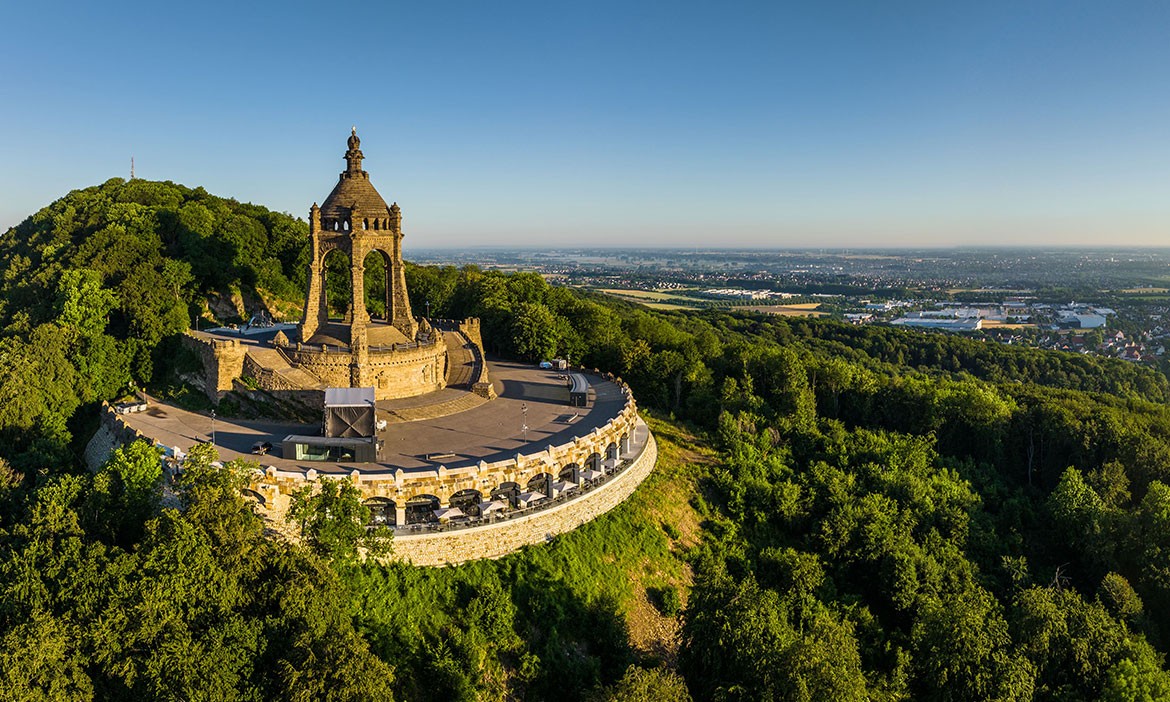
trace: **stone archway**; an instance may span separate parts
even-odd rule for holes
[[[503,482],[491,491],[490,498],[492,501],[499,500],[507,502],[511,506],[515,506],[515,502],[516,498],[521,492],[519,483],[514,482]]]
[[[392,297],[392,260],[389,254],[384,251],[375,248],[366,253],[363,262],[364,271],[363,275],[364,285],[365,308],[370,319],[386,323],[391,323]]]
[[[463,513],[473,517],[480,516],[479,504],[483,501],[481,492],[473,489],[464,489],[455,493],[449,498],[448,503],[450,507],[460,509]]]
[[[585,461],[587,467],[591,470],[599,471],[603,470],[601,453],[593,452]]]
[[[438,519],[434,514],[434,510],[440,509],[441,499],[434,495],[424,494],[412,497],[406,504],[406,524],[438,523]]]
[[[531,478],[526,485],[525,492],[538,492],[543,494],[547,497],[551,497],[551,486],[552,482],[551,475],[547,473],[540,473]]]
[[[352,322],[353,298],[351,264],[349,254],[341,248],[332,248],[325,253],[322,260],[324,283],[325,308],[330,321]]]
[[[559,479],[562,481],[577,483],[580,481],[580,466],[576,463],[570,463],[562,468],[559,473]]]
[[[370,511],[370,518],[367,525],[374,526],[395,526],[397,519],[397,503],[392,499],[384,497],[372,497],[365,500],[363,503]]]

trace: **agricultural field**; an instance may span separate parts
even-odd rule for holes
[[[670,310],[699,308],[710,306],[712,300],[692,297],[684,293],[651,291],[631,289],[598,289],[597,291],[628,301],[642,304],[653,309],[666,309]]]
[[[795,303],[797,304],[779,305],[759,305],[745,306],[740,309],[782,316],[797,317],[819,317],[828,316],[829,312],[820,310],[821,303]]]

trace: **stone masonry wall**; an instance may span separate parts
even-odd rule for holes
[[[396,535],[391,558],[408,561],[418,566],[439,566],[486,558],[498,558],[527,545],[542,543],[555,536],[572,530],[610,510],[628,498],[653,470],[657,460],[657,447],[653,434],[647,434],[646,444],[634,461],[617,476],[600,487],[555,506],[536,511],[531,514],[472,528],[446,532]],[[101,426],[85,456],[90,469],[95,470],[103,463],[113,448],[140,439],[153,443],[151,438],[132,428],[106,402],[101,407]],[[276,471],[271,468],[267,471],[258,471],[249,492],[263,500],[261,511],[278,525],[288,507],[287,491],[304,484],[304,476],[282,476],[283,480],[275,481]]]
[[[243,373],[243,366],[247,352],[246,348],[236,340],[218,340],[203,336],[196,332],[188,330],[182,338],[184,343],[199,355],[204,371],[204,388],[210,399],[217,402],[227,392],[233,390],[233,381]]]
[[[651,434],[644,449],[637,459],[618,476],[602,487],[554,507],[522,517],[473,528],[449,532],[403,535],[395,535],[392,558],[408,561],[418,566],[439,566],[486,558],[498,558],[526,545],[542,543],[559,534],[570,531],[603,514],[624,501],[651,472],[658,458],[655,438]]]
[[[287,379],[273,369],[263,366],[251,355],[247,355],[242,368],[242,375],[252,377],[262,389],[273,391],[302,390],[303,388]]]
[[[368,366],[378,400],[416,396],[441,389],[445,386],[446,347],[442,344],[427,344],[419,346],[387,351],[370,350],[368,357]],[[331,387],[349,387],[353,356],[347,352],[324,351],[306,346],[282,350],[293,364],[310,372]]]
[[[84,455],[85,463],[89,469],[95,471],[103,465],[114,449],[127,445],[137,440],[142,440],[154,445],[154,439],[131,427],[107,402],[103,401],[101,405],[99,419],[99,429],[88,443]]]

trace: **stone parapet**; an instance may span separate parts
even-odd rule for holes
[[[301,385],[290,380],[276,370],[262,365],[253,355],[249,354],[245,358],[242,369],[242,375],[253,378],[259,387],[271,391],[294,391],[303,389]]]
[[[454,464],[414,469],[371,464],[368,469],[342,469],[336,464],[321,463],[319,469],[258,467],[245,491],[265,517],[283,525],[291,494],[326,477],[350,481],[369,505],[389,506],[397,537],[396,556],[425,566],[497,557],[527,544],[538,543],[596,517],[625,499],[652,469],[657,455],[656,442],[638,415],[635,399],[625,383],[610,374],[601,374],[616,386],[623,400],[619,411],[603,425],[552,446],[527,445],[526,450],[495,462],[452,459]],[[460,505],[492,500],[497,490],[519,508],[471,522],[465,526],[424,524],[420,520],[431,518],[429,508],[421,505],[452,506],[453,496]],[[102,404],[101,429],[94,438],[86,461],[96,469],[113,447],[140,439],[154,441],[134,428],[108,404]],[[547,496],[532,506],[514,499],[517,492],[541,492]]]
[[[606,378],[620,387],[625,399],[624,408],[604,425],[557,446],[550,445],[534,452],[520,453],[508,459],[489,463],[485,461],[453,467],[439,465],[434,468],[411,469],[380,467],[369,470],[355,470],[347,474],[306,471],[280,471],[270,466],[265,482],[286,495],[319,477],[349,477],[360,490],[364,499],[377,498],[393,500],[399,507],[418,497],[433,496],[446,506],[452,496],[464,490],[475,490],[486,498],[491,491],[507,483],[516,483],[522,490],[531,481],[545,475],[556,481],[562,472],[575,467],[578,472],[588,469],[601,470],[607,463],[611,465],[628,456],[633,445],[634,431],[639,424],[636,404],[628,387],[618,378],[606,373]],[[252,489],[263,492],[259,484]]]
[[[107,402],[103,401],[99,411],[99,428],[88,444],[84,456],[87,467],[94,472],[103,465],[113,450],[140,439],[154,445],[155,440],[134,428]]]
[[[495,522],[481,526],[439,533],[410,534],[395,533],[392,558],[407,561],[420,566],[440,566],[487,558],[498,558],[527,545],[542,543],[560,534],[570,531],[603,514],[624,501],[651,472],[657,460],[657,446],[651,434],[640,454],[618,475],[604,485],[582,495],[528,515]]]

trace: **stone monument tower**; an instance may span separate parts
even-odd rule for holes
[[[361,168],[363,157],[355,128],[349,138],[345,158],[347,166],[338,183],[319,208],[315,203],[310,210],[309,222],[311,243],[309,281],[300,334],[302,343],[345,346],[353,357],[352,386],[364,385],[367,379],[359,377],[366,366],[370,345],[385,347],[415,341],[418,326],[412,315],[406,287],[401,249],[402,238],[401,213],[398,203],[388,206],[370,182],[368,173]],[[343,320],[329,320],[326,293],[326,255],[338,249],[348,255],[350,266],[351,305]],[[365,257],[374,250],[382,255],[385,271],[386,319],[372,320],[365,307]]]

